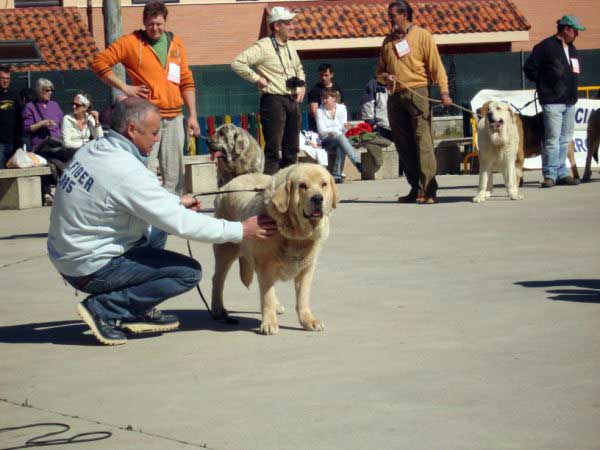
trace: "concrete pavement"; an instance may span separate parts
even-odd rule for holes
[[[126,346],[100,347],[75,313],[75,304],[85,297],[63,284],[44,253],[50,208],[0,212],[0,284],[4,286],[0,304],[0,429],[52,422],[72,427],[56,439],[94,431],[90,438],[104,438],[81,444],[90,449],[166,449],[203,448],[237,450],[491,449],[599,449],[600,441],[600,257],[598,241],[600,226],[600,181],[576,187],[538,188],[539,172],[527,172],[524,202],[510,202],[500,186],[491,201],[477,205],[470,202],[477,185],[477,176],[440,176],[439,206],[398,205],[395,198],[409,191],[404,179],[349,183],[339,186],[343,200],[333,215],[332,233],[322,252],[313,287],[313,311],[326,325],[325,333],[302,332],[295,315],[293,289],[289,283],[277,285],[278,298],[288,311],[280,318],[280,334],[269,338],[256,334],[260,321],[257,284],[246,290],[233,269],[226,284],[226,304],[241,324],[233,327],[212,323],[195,290],[167,302],[163,308],[179,314],[182,325],[179,331],[130,339]],[[23,446],[28,439],[65,428],[54,425],[0,431],[0,448]],[[194,256],[204,265],[203,292],[209,296],[213,264],[211,246],[193,243]],[[185,241],[170,236],[167,248],[186,253]]]

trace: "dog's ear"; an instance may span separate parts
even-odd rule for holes
[[[271,198],[271,201],[277,211],[283,214],[287,212],[289,207],[289,203],[292,183],[292,179],[288,179],[288,180],[282,183],[275,189],[274,193]]]
[[[478,112],[479,115],[480,113],[480,116],[484,117],[487,115],[490,105],[491,102],[489,101],[482,105]]]
[[[332,174],[329,174],[332,193],[332,208],[336,208],[339,201],[339,193],[336,183],[335,185],[335,180]]]
[[[234,139],[235,143],[235,149],[237,154],[240,155],[244,153],[248,149],[250,145],[247,135],[241,128],[235,131]]]

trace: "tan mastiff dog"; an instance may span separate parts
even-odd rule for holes
[[[215,273],[213,277],[212,302],[211,308],[215,317],[226,318],[228,314],[223,302],[223,291],[228,271],[235,260],[239,259],[241,281],[248,287],[252,282],[254,272],[256,272],[259,284],[262,319],[260,330],[261,334],[270,335],[278,333],[277,313],[283,313],[283,308],[276,298],[274,286],[277,281],[294,280],[296,295],[296,309],[300,323],[305,330],[322,331],[325,326],[312,314],[310,306],[310,289],[321,245],[329,235],[329,215],[338,204],[338,192],[332,176],[327,170],[317,164],[305,163],[291,166],[280,171],[273,176],[258,174],[241,175],[222,187],[222,191],[265,189],[261,192],[234,192],[219,195],[215,203],[215,217],[241,222],[250,216],[268,214],[277,223],[278,235],[266,241],[244,241],[238,244],[217,244],[213,246],[215,258]]]

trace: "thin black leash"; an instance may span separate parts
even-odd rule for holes
[[[209,314],[212,320],[229,325],[236,325],[240,322],[238,320],[227,316],[223,318],[216,318],[213,314],[201,290],[199,283],[195,286],[201,298],[204,303]],[[190,242],[191,241],[187,240],[187,244],[189,255],[192,259],[193,257]]]
[[[196,198],[202,196],[214,195],[231,193],[244,192],[262,192],[266,189],[262,188],[256,188],[254,189],[242,189],[238,190],[216,191],[211,191],[193,195],[193,198]]]
[[[239,323],[239,321],[233,318],[227,316],[221,319],[215,317],[212,312],[202,292],[199,284],[197,283],[196,288],[201,298],[204,303],[209,314],[213,320],[229,325],[235,325]],[[262,188],[257,188],[253,189],[230,190],[226,191],[214,191],[197,194],[192,197],[196,198],[202,196],[222,194],[230,193],[243,192],[262,192],[266,189]],[[193,254],[191,248],[190,240],[186,240],[187,244],[189,255],[193,259]]]

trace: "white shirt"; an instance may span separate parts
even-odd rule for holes
[[[322,106],[317,109],[316,115],[317,129],[320,136],[323,137],[330,133],[341,134],[345,134],[345,123],[347,123],[347,110],[344,104],[336,104],[335,115],[333,115]]]
[[[95,120],[90,114],[86,114],[85,128],[81,131],[77,125],[77,121],[73,114],[69,113],[63,117],[61,125],[61,131],[64,144],[67,148],[78,149],[88,142],[92,139],[97,139],[103,137],[103,131],[99,122],[97,127]]]

